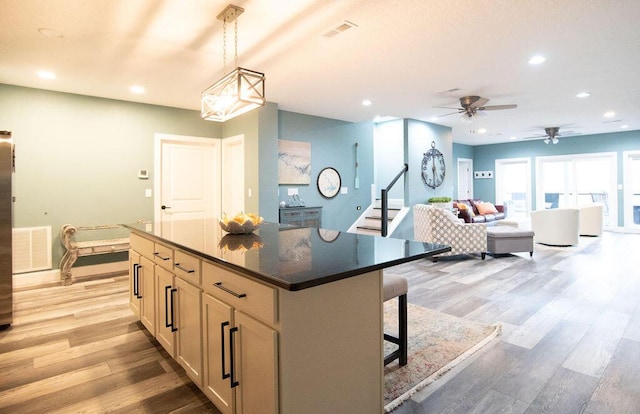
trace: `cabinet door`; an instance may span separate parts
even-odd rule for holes
[[[204,371],[204,393],[216,406],[224,414],[233,414],[233,403],[235,396],[235,389],[231,387],[230,369],[230,329],[234,326],[233,315],[233,309],[228,305],[214,298],[207,294],[203,294],[203,349]]]
[[[140,307],[140,319],[143,324],[152,335],[156,335],[155,311],[156,307],[155,300],[155,275],[154,271],[155,266],[153,262],[142,255],[140,259],[141,266],[138,271],[139,278],[138,279],[139,285],[138,287],[141,298]]]
[[[176,276],[175,281],[175,287],[177,290],[175,297],[175,322],[177,339],[176,358],[183,367],[187,374],[198,387],[202,387],[202,344],[201,303],[201,290]]]
[[[141,264],[140,259],[141,258],[140,254],[133,250],[129,250],[129,296],[130,308],[139,319],[140,315],[140,305],[139,282],[139,275],[138,271]]]
[[[267,414],[278,413],[277,342],[277,335],[276,331],[241,312],[236,311],[234,317],[238,329],[235,340],[232,339],[237,351],[235,358],[235,367],[238,384],[236,394],[236,413],[241,414],[262,413]]]
[[[156,329],[156,338],[169,354],[175,359],[175,311],[175,298],[176,292],[174,282],[174,275],[161,267],[157,266],[155,271],[156,273],[156,307],[157,322]]]

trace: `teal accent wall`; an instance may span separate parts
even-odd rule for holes
[[[373,182],[373,122],[353,123],[284,111],[278,111],[279,139],[311,143],[311,179],[309,185],[278,185],[279,201],[288,201],[288,188],[298,188],[299,198],[304,201],[306,206],[323,206],[322,227],[329,229],[347,230],[370,203],[370,187]],[[321,196],[317,188],[317,176],[324,167],[333,167],[340,173],[342,186],[347,188],[348,194],[338,194],[335,198],[327,199]],[[360,189],[355,189],[355,142],[358,142],[358,156],[360,161],[359,176]],[[363,210],[356,210],[359,205]]]
[[[530,158],[532,165],[532,189],[536,188],[535,157],[548,156],[610,152],[617,152],[618,183],[623,184],[623,151],[640,150],[640,130],[614,133],[565,137],[561,137],[558,144],[544,144],[542,140],[535,140],[520,142],[473,146],[472,151],[474,163],[474,170],[495,170],[495,160],[511,158]],[[474,197],[486,200],[495,200],[495,179],[482,179],[474,181]],[[623,191],[618,191],[618,215],[619,225],[623,226],[623,208],[624,204]],[[469,149],[457,144],[454,147],[454,154],[456,161],[458,157],[470,158],[464,154],[468,154]]]
[[[160,133],[206,137],[221,137],[220,124],[200,120],[200,113],[195,111],[135,103],[0,84],[0,128],[12,131],[16,150],[16,172],[14,176],[14,227],[52,226],[52,266],[57,269],[63,251],[58,234],[60,227],[67,223],[80,226],[134,222],[139,219],[153,219],[153,198],[144,197],[145,189],[153,188],[154,133]],[[151,178],[143,181],[136,176],[139,169],[148,169]],[[80,258],[78,265],[90,262],[92,258]],[[102,255],[103,262],[110,255]]]

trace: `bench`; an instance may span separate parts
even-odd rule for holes
[[[118,225],[105,225],[81,227],[75,227],[69,224],[61,226],[60,235],[61,242],[66,250],[60,262],[61,281],[64,286],[71,285],[73,281],[72,276],[71,269],[78,257],[123,252],[129,251],[129,243],[128,230]]]

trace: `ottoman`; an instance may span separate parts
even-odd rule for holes
[[[497,226],[493,227],[487,227],[487,251],[494,254],[502,254],[518,252],[529,252],[531,257],[533,254],[533,240],[534,232],[530,230],[520,229],[508,226]]]

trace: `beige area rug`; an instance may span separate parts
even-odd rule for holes
[[[446,372],[501,334],[501,324],[488,325],[466,320],[408,303],[408,364],[402,367],[395,361],[385,367],[385,392],[384,397],[385,411],[389,412],[400,405],[418,391],[430,384]],[[398,331],[397,298],[384,303],[384,318],[385,332],[396,335]],[[385,355],[393,351],[397,346],[385,340]]]

